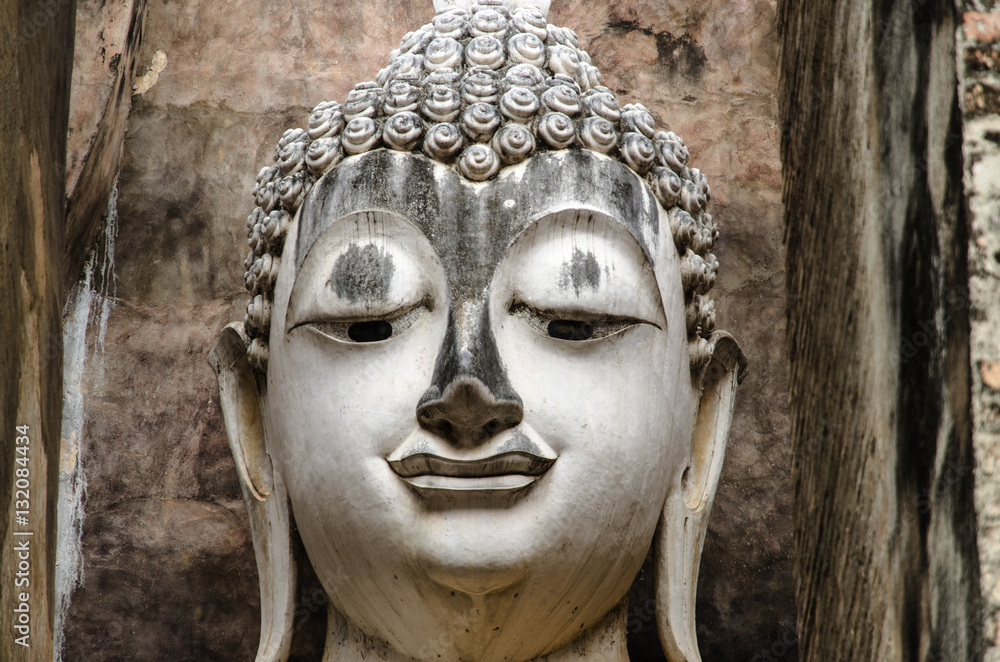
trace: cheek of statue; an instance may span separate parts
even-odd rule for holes
[[[313,244],[296,274],[289,294],[276,298],[277,334],[272,333],[266,425],[271,452],[288,486],[296,521],[310,560],[337,610],[364,631],[405,654],[422,659],[436,655],[466,659],[528,659],[563,646],[602,618],[624,596],[648,549],[662,504],[684,461],[683,444],[671,438],[679,405],[673,377],[686,373],[683,314],[672,297],[668,316],[650,263],[628,230],[608,215],[575,210],[545,216],[520,235],[481,290],[462,286],[448,267],[447,246],[436,245],[405,217],[387,212],[357,212],[335,221]]]

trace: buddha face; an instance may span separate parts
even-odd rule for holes
[[[621,600],[643,561],[669,491],[676,489],[689,458],[697,395],[691,384],[677,251],[659,206],[641,180],[615,160],[582,151],[541,154],[478,185],[419,155],[382,150],[349,159],[314,185],[289,233],[275,292],[264,414],[268,449],[288,488],[294,516],[308,555],[336,610],[371,636],[418,660],[527,660],[558,649],[594,625]]]

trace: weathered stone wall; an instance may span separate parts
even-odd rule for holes
[[[980,590],[983,597],[982,631],[985,641],[984,661],[993,662],[1000,660],[1000,463],[1000,342],[1000,222],[1000,12],[989,3],[969,2],[962,5],[964,10],[958,44],[960,93],[963,115],[964,185],[969,217],[969,284],[972,433],[975,457],[977,529],[980,571]]]
[[[137,64],[136,57],[142,39],[146,0],[88,0],[79,3],[75,40],[71,111],[68,130],[66,187],[67,203],[62,285],[67,292],[80,277],[92,243],[101,225],[101,221],[119,169]]]
[[[344,98],[354,83],[372,78],[405,32],[430,20],[431,2],[207,2],[152,0],[148,5],[140,67],[151,67],[159,50],[168,64],[144,94],[133,99],[119,185],[114,301],[103,344],[93,352],[85,391],[87,420],[79,453],[88,485],[83,535],[84,585],[74,593],[67,624],[64,660],[251,660],[257,641],[257,587],[246,521],[217,406],[214,379],[204,360],[214,335],[227,322],[242,319],[246,297],[240,281],[253,178],[284,129],[302,125],[315,102]],[[749,661],[763,648],[785,660],[796,660],[791,569],[791,513],[783,335],[784,283],[776,79],[775,6],[770,1],[556,0],[549,20],[575,28],[619,98],[644,102],[663,125],[685,137],[697,165],[709,176],[722,237],[718,252],[722,268],[716,288],[720,326],[736,333],[752,367],[740,393],[727,464],[716,500],[699,589],[699,632],[706,661]],[[300,660],[314,655],[323,617],[322,596],[307,586],[299,608],[305,624],[297,648]],[[645,600],[636,600],[629,615],[636,660],[655,660],[655,627]]]

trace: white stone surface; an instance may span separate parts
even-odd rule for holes
[[[250,403],[257,383],[244,358],[217,361],[227,428],[252,510],[281,496],[267,487],[268,455],[275,461],[274,483],[284,482],[307,554],[332,602],[328,659],[351,660],[383,654],[394,660],[626,660],[624,618],[609,616],[622,601],[657,531],[658,616],[664,648],[671,660],[699,660],[693,614],[697,567],[725,445],[742,355],[726,333],[710,337],[718,353],[704,371],[691,371],[680,264],[666,213],[639,176],[615,160],[588,152],[542,154],[486,183],[474,183],[418,154],[375,152],[346,160],[314,186],[288,230],[275,289],[268,372],[259,410]],[[286,604],[266,592],[286,593],[293,579],[275,574],[262,584],[262,604]],[[584,184],[587,180],[615,182],[621,196]],[[253,528],[273,535],[288,524]],[[234,330],[219,341],[233,347]],[[258,445],[263,424],[266,453]]]

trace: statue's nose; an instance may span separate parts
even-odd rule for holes
[[[470,447],[482,443],[496,434],[519,424],[524,414],[520,399],[499,398],[478,378],[466,375],[451,382],[447,387],[442,397],[424,402],[418,407],[417,414],[420,425],[459,447]]]
[[[468,448],[482,443],[502,431],[518,425],[523,417],[523,408],[521,400],[508,381],[491,328],[488,309],[481,305],[468,307],[458,314],[451,310],[446,335],[437,358],[430,388],[423,394],[417,407],[417,419],[421,426],[461,448]]]

